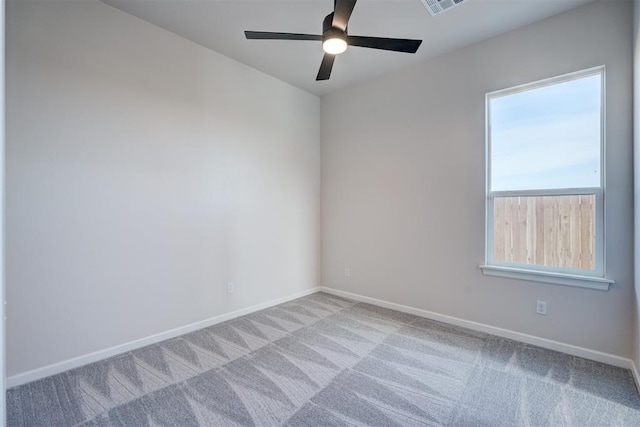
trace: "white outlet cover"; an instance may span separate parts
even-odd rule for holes
[[[233,293],[235,289],[234,286],[234,282],[228,282],[227,287],[227,292],[229,293]]]

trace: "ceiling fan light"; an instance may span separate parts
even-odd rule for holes
[[[347,43],[344,38],[336,37],[332,37],[324,40],[323,43],[323,49],[325,53],[332,54],[339,54],[344,52],[347,48]]]

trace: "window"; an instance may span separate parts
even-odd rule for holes
[[[487,122],[486,144],[487,148],[486,264],[481,267],[486,274],[602,289],[607,289],[612,281],[604,278],[604,101],[604,67],[600,67],[521,86],[486,94]]]

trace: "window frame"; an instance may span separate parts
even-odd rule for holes
[[[485,94],[485,235],[485,264],[480,266],[484,274],[489,275],[604,290],[608,290],[613,281],[605,277],[606,266],[605,247],[605,180],[606,170],[605,166],[606,126],[606,101],[605,84],[606,78],[604,65],[591,68],[491,92]],[[491,100],[547,86],[564,83],[582,78],[600,75],[601,92],[600,137],[600,186],[588,188],[571,188],[532,190],[509,190],[491,191]],[[593,195],[595,199],[595,240],[594,247],[595,269],[591,270],[499,261],[494,261],[494,198],[502,197],[562,196],[562,195]]]

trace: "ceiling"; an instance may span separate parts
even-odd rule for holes
[[[433,57],[483,40],[590,2],[594,0],[469,0],[434,17],[430,14],[419,0],[359,0],[349,22],[349,34],[367,36],[422,39],[423,43],[416,54],[410,54],[352,47],[337,57],[330,80],[317,82],[315,78],[323,55],[321,43],[309,41],[248,40],[244,36],[244,30],[322,34],[322,19],[333,10],[333,0],[100,0],[106,3],[304,90],[320,96],[426,60]]]

